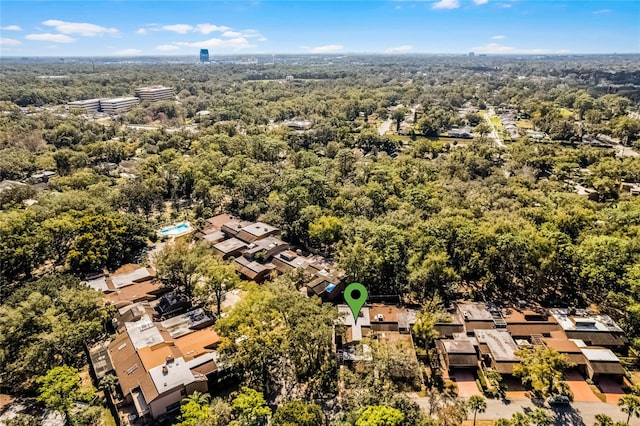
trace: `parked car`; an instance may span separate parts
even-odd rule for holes
[[[558,395],[547,398],[547,404],[551,406],[564,406],[569,405],[571,401],[569,397],[565,395]]]

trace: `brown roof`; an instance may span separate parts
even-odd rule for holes
[[[582,353],[580,349],[575,342],[567,339],[549,338],[543,338],[542,340],[545,345],[555,350],[560,353]]]
[[[369,307],[369,315],[371,323],[398,323],[398,314],[405,314],[410,311],[404,308],[399,308],[395,306],[384,305],[378,304],[374,304]],[[383,321],[379,321],[376,316],[382,313]]]
[[[575,330],[565,330],[567,337],[574,339],[580,339],[585,341],[591,346],[616,347],[621,347],[625,345],[627,340],[623,333],[605,332],[581,331]]]
[[[153,280],[130,285],[105,295],[105,300],[119,307],[140,301],[148,300],[146,301],[155,300],[160,295],[168,291],[160,282]]]
[[[591,367],[594,373],[599,374],[624,375],[624,370],[621,364],[617,362],[590,362]]]
[[[560,326],[557,324],[541,322],[539,323],[531,322],[533,323],[519,324],[515,324],[507,323],[507,329],[512,336],[519,337],[528,337],[535,334],[547,334],[552,335],[552,332],[556,331],[561,330]]]
[[[217,370],[217,365],[214,361],[210,361],[198,366],[191,369],[192,372],[201,374],[206,375],[211,373]]]
[[[181,337],[175,340],[175,344],[181,353],[183,358],[188,361],[212,350],[213,348],[217,346],[220,340],[219,336],[210,327],[205,329],[199,330]]]
[[[172,357],[177,358],[182,356],[178,348],[176,348],[173,342],[162,342],[153,346],[149,346],[138,349],[138,354],[144,366],[147,371],[164,363],[165,363],[168,357]]]
[[[206,219],[206,228],[213,228],[217,230],[221,229],[224,224],[232,221],[235,219],[233,216],[226,214],[222,214],[217,216]]]
[[[147,372],[127,333],[121,333],[109,346],[108,352],[124,395],[127,396],[134,389],[138,387],[141,389],[146,401],[150,402],[158,396],[157,390],[150,376]]]

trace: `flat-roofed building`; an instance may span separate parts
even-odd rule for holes
[[[550,312],[558,323],[568,339],[579,339],[585,342],[586,346],[599,346],[611,349],[623,349],[627,343],[627,339],[624,332],[609,316],[603,315],[597,315],[588,310],[578,309],[551,308]]]
[[[456,304],[458,312],[464,323],[465,330],[468,332],[472,332],[478,329],[491,329],[495,328],[494,318],[487,308],[486,303],[466,302],[457,302]]]
[[[499,329],[501,330],[475,329],[475,336],[479,347],[483,362],[485,366],[493,368],[501,374],[513,375],[513,368],[521,360],[514,354],[518,349],[518,347],[513,339],[506,329]]]
[[[506,323],[506,327],[514,339],[525,339],[530,340],[532,335],[541,335],[545,337],[551,337],[553,333],[561,331],[562,329],[553,316],[549,314],[547,310],[543,309],[536,310],[528,309],[519,310],[517,309],[507,309],[503,311],[503,317]]]
[[[588,363],[587,366],[587,374],[589,378],[595,381],[602,377],[609,377],[619,382],[623,381],[624,371],[619,359],[610,349],[595,347],[580,348]]]
[[[121,98],[100,99],[100,104],[102,112],[109,114],[117,114],[129,111],[132,107],[141,101],[136,97],[123,97]]]
[[[94,99],[90,99],[68,102],[68,109],[80,109],[86,112],[98,112],[101,108],[100,104],[101,100],[98,98]]]
[[[156,101],[173,98],[173,89],[168,87],[158,85],[154,86],[143,87],[135,89],[135,96],[139,98],[143,101],[155,102]]]
[[[231,257],[239,257],[243,250],[247,248],[247,244],[244,242],[236,238],[230,238],[214,245],[213,248],[215,253],[220,256],[224,259]]]
[[[479,360],[478,351],[471,338],[457,336],[460,338],[452,339],[441,339],[436,341],[436,346],[440,359],[441,363],[445,369],[451,371],[456,368],[477,369]]]

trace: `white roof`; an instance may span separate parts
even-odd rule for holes
[[[185,358],[179,357],[173,361],[150,369],[149,373],[159,394],[161,394],[172,389],[194,382],[195,378],[184,359]],[[162,371],[166,366],[166,372]]]
[[[587,359],[589,361],[614,362],[619,362],[618,358],[610,349],[602,348],[580,348],[581,351]]]
[[[106,278],[107,277],[104,276],[91,280],[86,281],[87,285],[95,290],[103,292],[107,291],[108,289],[106,282]]]
[[[125,326],[133,345],[136,349],[140,349],[144,347],[151,346],[164,341],[160,332],[147,314],[139,320],[134,322],[126,322]]]
[[[338,310],[341,315],[339,321],[351,328],[352,338],[353,341],[360,341],[362,338],[362,332],[361,327],[370,327],[371,325],[370,321],[369,308],[364,306],[360,311],[357,323],[355,321],[350,309],[348,305],[338,305]]]
[[[146,268],[142,267],[128,273],[113,275],[111,276],[111,280],[115,288],[121,288],[134,283],[134,281],[140,280],[144,278],[148,278],[153,277]]]

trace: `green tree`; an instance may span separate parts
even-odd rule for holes
[[[555,422],[555,417],[552,413],[545,409],[537,407],[531,411],[527,414],[534,426],[553,426]]]
[[[115,396],[118,384],[118,377],[113,374],[109,373],[100,379],[98,387],[112,396]]]
[[[386,406],[367,406],[357,419],[356,426],[400,426],[404,420],[404,414],[397,409]]]
[[[103,294],[81,284],[77,278],[67,275],[48,274],[35,282],[26,284],[4,300],[0,308],[0,357],[4,366],[0,370],[0,378],[4,387],[14,392],[33,389],[35,378],[46,374],[49,369],[61,364],[79,367],[86,362],[84,343],[94,341],[104,330],[104,325],[111,316],[103,301]]]
[[[181,413],[179,417],[181,421],[177,426],[198,426],[204,424],[211,416],[211,411],[209,406],[210,398],[210,394],[194,391],[193,393],[182,400],[180,409]]]
[[[215,305],[217,315],[220,316],[221,310],[221,304],[224,299],[224,294],[237,287],[240,281],[237,271],[233,265],[225,263],[215,255],[206,255],[200,263],[200,273],[204,281],[203,285],[195,287],[194,294],[197,299],[206,303]]]
[[[39,385],[39,393],[38,400],[42,402],[50,409],[60,412],[64,415],[66,424],[71,424],[71,420],[70,411],[74,402],[87,399],[87,393],[82,390],[80,378],[77,369],[66,366],[61,366],[49,370],[45,376],[40,377],[37,381]]]
[[[614,426],[614,422],[613,419],[609,416],[605,414],[597,414],[596,413],[594,426]]]
[[[260,426],[266,424],[268,416],[271,414],[271,410],[267,407],[263,394],[253,389],[246,387],[242,387],[241,392],[233,399],[232,404],[233,409],[236,416],[239,421],[239,426]]]
[[[566,355],[560,354],[551,348],[543,346],[536,346],[532,348],[525,348],[515,352],[521,361],[514,368],[514,375],[521,378],[522,382],[526,385],[530,386],[536,396],[544,398],[554,395],[563,394],[567,394],[569,390],[567,385],[563,378],[563,371],[575,364],[571,363]]]
[[[324,422],[321,407],[315,404],[307,404],[300,401],[291,401],[278,407],[270,423],[272,426],[323,426]]]
[[[176,290],[185,295],[188,299],[192,299],[195,291],[196,285],[203,276],[203,262],[207,257],[209,248],[202,244],[195,244],[191,245],[183,240],[179,240],[166,245],[154,256],[154,262],[158,276],[165,285]]]
[[[475,426],[477,413],[484,413],[487,407],[486,400],[482,396],[474,395],[468,399],[467,404],[467,409],[473,413],[473,425]]]
[[[627,414],[627,419],[626,423],[629,424],[631,417],[640,417],[640,397],[630,394],[626,394],[618,401],[618,405],[623,413]]]

